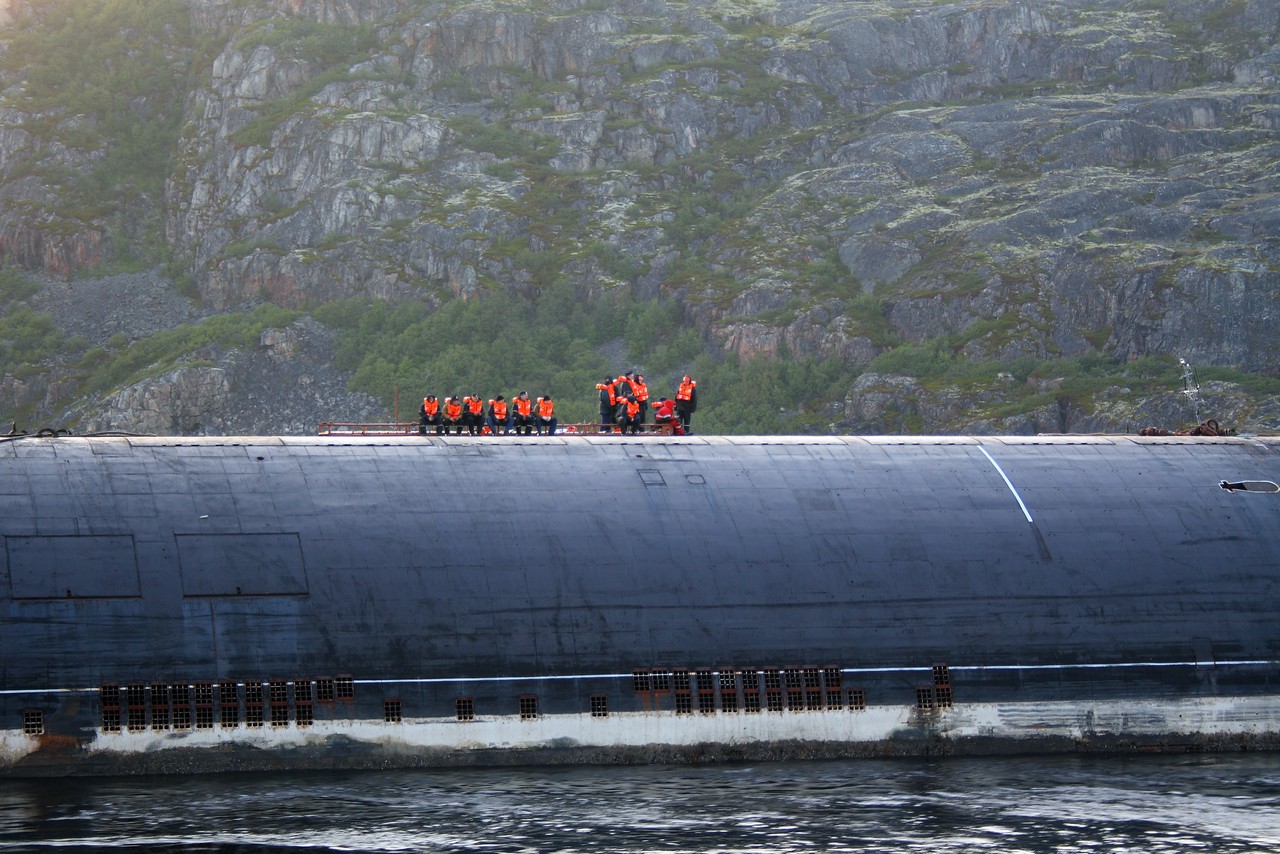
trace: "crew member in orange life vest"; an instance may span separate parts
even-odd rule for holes
[[[487,414],[487,421],[490,431],[496,436],[499,431],[499,426],[503,435],[510,433],[510,423],[509,408],[504,396],[499,395],[494,399],[490,399]]]
[[[615,400],[615,404],[621,403],[627,396],[633,393],[632,382],[633,371],[627,371],[616,379],[613,385]]]
[[[616,419],[621,433],[638,434],[640,406],[634,394],[630,394],[619,400]]]
[[[443,431],[446,433],[450,427],[456,427],[457,436],[461,434],[463,427],[463,405],[459,402],[456,394],[446,399],[444,406]]]
[[[656,403],[653,422],[657,425],[670,425],[673,435],[683,435],[684,431],[675,412],[675,401],[662,397]]]
[[[675,408],[685,433],[691,433],[690,422],[692,414],[697,410],[697,383],[688,376],[684,376],[677,391]]]
[[[542,435],[544,427],[547,427],[547,435],[554,435],[557,424],[555,413],[554,404],[549,394],[536,399],[536,428],[538,435]]]
[[[482,435],[484,424],[484,401],[478,393],[473,393],[463,398],[464,411],[463,416],[463,424],[467,428],[469,435]]]
[[[516,434],[523,432],[526,436],[531,433],[534,422],[533,401],[529,399],[527,391],[523,391],[512,401],[514,410],[512,423]]]
[[[636,372],[632,380],[632,386],[633,392],[640,407],[640,411],[638,417],[639,423],[644,423],[647,417],[649,394],[646,384],[642,375]]]
[[[616,399],[614,391],[614,379],[606,375],[603,383],[595,385],[599,393],[600,432],[610,432],[613,422],[616,405]]]
[[[434,425],[436,435],[444,432],[441,422],[440,405],[435,395],[428,394],[424,399],[420,411],[419,434],[426,435],[428,425]]]

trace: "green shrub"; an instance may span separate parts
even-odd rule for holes
[[[923,345],[903,345],[883,352],[875,357],[868,366],[868,372],[914,377],[923,380],[935,379],[943,376],[952,365],[954,358],[949,349],[941,342],[933,342]]]
[[[483,169],[484,173],[503,181],[507,182],[511,182],[515,180],[519,177],[520,173],[518,169],[514,164],[505,161],[486,165]]]
[[[502,124],[487,122],[475,115],[463,114],[450,119],[449,126],[458,136],[459,143],[472,150],[491,153],[500,158],[521,160],[533,163],[545,163],[559,152],[559,141],[552,137],[513,128]]]
[[[379,42],[373,27],[362,25],[331,24],[300,17],[290,18],[272,18],[258,22],[250,33],[239,41],[236,46],[241,52],[248,52],[258,45],[264,45],[321,67],[330,67],[338,64],[351,65],[367,55]]]
[[[647,270],[647,265],[625,254],[614,245],[597,242],[591,245],[590,252],[591,256],[596,259],[608,274],[619,281],[632,282]]]
[[[256,346],[261,333],[267,328],[288,326],[300,314],[271,305],[262,305],[248,313],[221,315],[136,340],[124,347],[117,336],[108,345],[108,358],[94,364],[86,364],[86,372],[79,394],[106,393],[169,369],[191,354],[210,346],[246,349]]]
[[[24,299],[35,293],[39,287],[19,269],[0,266],[0,309],[12,302]]]
[[[789,432],[807,423],[801,410],[842,395],[858,370],[835,362],[793,359],[739,361],[711,358],[697,333],[683,326],[677,307],[661,302],[636,303],[622,293],[586,301],[561,282],[546,286],[533,301],[503,290],[467,301],[453,300],[434,311],[414,302],[395,305],[361,299],[323,305],[313,312],[316,319],[338,330],[336,356],[339,367],[353,372],[351,388],[377,395],[389,404],[398,386],[401,399],[475,391],[488,398],[497,393],[553,394],[562,421],[592,422],[598,417],[596,384],[602,376],[637,366],[648,377],[653,398],[674,395],[675,380],[692,365],[703,390],[698,419],[708,432]],[[601,353],[621,339],[628,353],[625,364],[611,364]]]
[[[64,346],[64,335],[48,315],[40,314],[22,304],[0,318],[0,374],[9,373],[18,376],[27,375],[42,362],[58,354]]]
[[[196,46],[183,0],[105,0],[91,4],[70,0],[57,0],[41,5],[39,14],[19,18],[0,64],[5,72],[26,77],[18,105],[33,111],[51,111],[83,118],[78,136],[62,137],[88,149],[106,148],[106,156],[85,183],[73,188],[86,197],[112,205],[115,195],[126,191],[129,198],[161,192],[171,151],[177,137],[187,85],[187,65]],[[27,127],[40,133],[39,123]],[[146,104],[143,113],[137,110],[138,103]]]

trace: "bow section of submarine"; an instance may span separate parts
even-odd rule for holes
[[[1221,485],[1280,480],[1280,440],[1092,437],[984,438],[747,438],[571,437],[223,438],[33,438],[0,442],[0,774],[145,773],[245,769],[714,760],[1050,751],[1224,750],[1280,747],[1280,495]]]

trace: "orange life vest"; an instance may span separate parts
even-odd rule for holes
[[[545,419],[551,419],[554,415],[554,402],[540,397],[537,399],[539,416]]]
[[[633,380],[632,383],[633,392],[639,402],[647,402],[649,398],[646,384],[637,380]]]
[[[638,415],[640,411],[640,406],[638,402],[633,402],[629,400],[625,400],[626,410],[626,414],[628,418],[635,419]]]
[[[508,405],[505,401],[500,402],[495,400],[491,400],[490,404],[493,410],[493,415],[497,421],[505,421],[507,417]]]
[[[693,390],[696,386],[696,381],[692,381],[687,383],[682,382],[679,387],[676,397],[677,400],[687,401],[691,400]]]
[[[445,416],[451,420],[457,420],[461,417],[462,411],[462,405],[454,401],[446,402],[445,412]]]
[[[463,399],[470,413],[473,415],[482,415],[484,406],[482,399],[478,397],[472,398],[468,397]]]
[[[613,386],[612,384],[605,384],[601,383],[596,385],[597,390],[608,390],[609,406],[612,407],[616,405],[616,398]]]
[[[438,411],[439,407],[439,400],[428,400],[424,398],[422,407],[427,416],[434,417]]]
[[[526,398],[515,398],[514,405],[518,415],[525,418],[530,417],[532,410],[532,401]]]

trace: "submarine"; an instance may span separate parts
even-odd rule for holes
[[[4,437],[0,450],[0,777],[442,766],[731,761],[804,758],[1277,749],[1280,744],[1280,502],[1280,438],[1081,436],[987,437],[788,437],[603,436]]]

